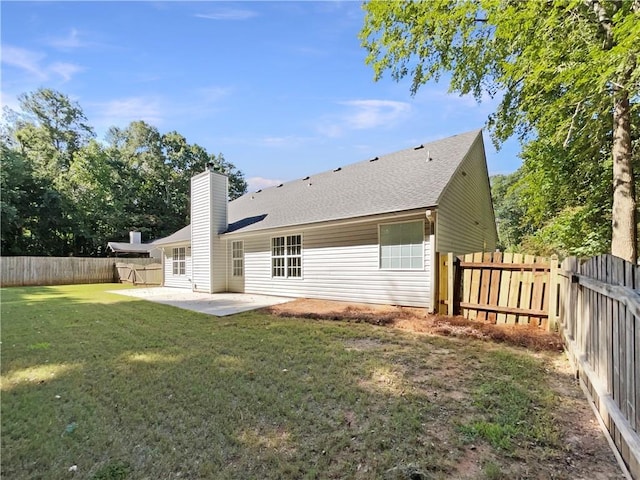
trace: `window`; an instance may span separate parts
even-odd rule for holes
[[[173,249],[173,275],[186,275],[186,262],[185,257],[186,247],[177,247]]]
[[[380,269],[424,269],[424,264],[423,258],[424,248],[423,244],[424,238],[424,225],[422,221],[415,221],[410,222],[380,225],[379,235],[380,251]]]
[[[232,241],[232,277],[242,277],[244,274],[244,268],[243,241]]]
[[[288,235],[290,236],[272,237],[272,276],[288,278],[293,277],[302,277],[302,235]]]

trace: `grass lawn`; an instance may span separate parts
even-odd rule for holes
[[[218,478],[222,479],[341,478],[426,479],[575,478],[565,464],[567,452],[563,419],[571,405],[553,387],[560,377],[550,366],[558,354],[537,354],[487,342],[417,335],[367,324],[280,318],[256,312],[218,318],[109,293],[117,284],[1,289],[2,336],[1,476],[8,479],[139,479]]]

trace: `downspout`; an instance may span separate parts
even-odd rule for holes
[[[166,286],[165,271],[165,260],[166,256],[165,247],[161,247],[161,252],[162,250],[161,257],[162,279],[162,286],[164,287]]]
[[[437,216],[435,210],[428,209],[425,213],[430,229],[429,241],[430,245],[430,270],[431,276],[430,280],[431,284],[430,295],[431,293],[430,305],[431,303],[430,313],[437,313],[438,309],[437,300],[438,302],[438,271],[439,269],[438,256],[436,252],[436,230]]]

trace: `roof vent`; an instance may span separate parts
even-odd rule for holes
[[[303,178],[303,181],[309,180],[310,178],[311,177],[307,176]]]
[[[414,147],[414,150],[418,150],[424,148],[424,145],[422,144],[419,145]]]
[[[341,171],[342,168],[340,167],[337,168],[332,171],[335,172]]]
[[[379,160],[379,157],[377,156],[372,158],[368,161],[370,162],[373,162]]]
[[[283,186],[283,183],[282,183],[278,185],[277,188],[279,188]]]
[[[262,189],[260,189],[255,192],[258,193],[262,192]]]

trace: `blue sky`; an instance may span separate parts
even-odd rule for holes
[[[43,87],[57,89],[79,103],[100,138],[110,126],[126,127],[130,121],[145,120],[163,132],[176,131],[213,153],[222,153],[244,173],[251,191],[483,126],[498,102],[489,98],[478,105],[473,98],[447,93],[447,83],[425,85],[414,98],[409,93],[409,81],[397,83],[387,77],[374,83],[372,69],[364,64],[366,54],[357,37],[364,15],[358,2],[1,2],[2,104],[17,109],[17,95]],[[497,153],[485,131],[485,140],[490,174],[511,172],[519,166],[517,141],[510,141]]]

